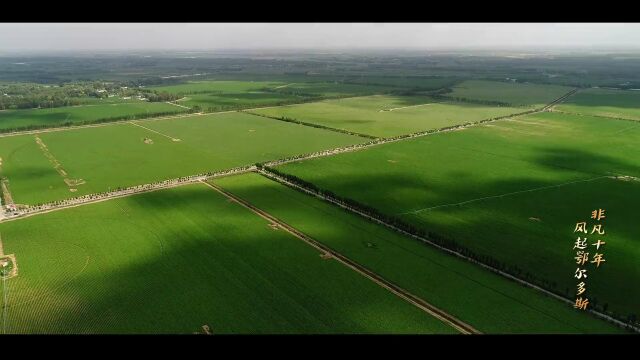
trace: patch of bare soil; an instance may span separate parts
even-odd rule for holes
[[[38,135],[35,135],[35,140],[45,157],[53,164],[54,168],[59,174],[63,179],[66,184],[71,188],[85,183],[84,179],[69,179],[68,174],[63,168],[61,164],[49,150],[47,146]],[[73,192],[75,190],[69,189]]]
[[[9,279],[17,276],[18,274],[18,268],[14,253],[8,255],[0,256],[0,268],[4,269],[8,267],[10,268],[10,270],[8,274],[1,276],[2,279]]]

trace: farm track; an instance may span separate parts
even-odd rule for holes
[[[320,242],[310,237],[275,217],[227,191],[213,184],[203,181],[203,183],[229,199],[248,209],[264,219],[284,230],[311,246],[322,253],[325,258],[332,258],[389,291],[432,316],[452,327],[463,334],[481,334],[475,328],[427,302],[404,289],[386,280],[376,273],[353,261],[341,254],[331,249]]]
[[[162,136],[167,138],[175,142],[181,141],[180,139],[174,138],[168,135],[163,133],[146,127],[141,125],[134,121],[129,121],[130,124],[144,129]]]
[[[186,109],[191,110],[191,108],[183,105],[177,104],[177,101],[179,101],[184,99],[186,98],[180,98],[182,99],[175,100],[175,102],[172,102],[168,101],[165,103],[172,105],[182,108]]]
[[[401,107],[392,108],[388,109],[382,109],[378,111],[380,112],[393,112],[393,111],[405,109],[410,108],[420,107],[425,106],[429,106],[435,104],[437,104],[433,102],[431,103],[427,103],[423,104],[413,105]]]
[[[503,271],[438,244],[424,237],[412,234],[393,225],[387,222],[374,217],[355,207],[347,205],[340,201],[331,197],[323,195],[315,191],[291,182],[284,178],[274,173],[260,169],[259,168],[257,172],[272,180],[337,206],[365,218],[370,221],[379,224],[404,235],[432,246],[449,254],[465,260],[520,284],[538,291],[546,295],[571,305],[574,305],[575,301],[563,297],[534,284]],[[587,311],[595,316],[613,323],[623,328],[629,329],[640,333],[640,327],[630,325],[603,313],[589,309]]]

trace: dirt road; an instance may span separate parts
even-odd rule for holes
[[[432,316],[447,324],[463,334],[480,334],[480,332],[468,324],[440,309],[402,288],[386,280],[374,272],[351,260],[345,256],[331,249],[273,216],[213,184],[203,181],[203,183],[229,199],[250,210],[264,219],[284,230],[318,250],[328,258],[327,253],[332,258],[401,298]]]

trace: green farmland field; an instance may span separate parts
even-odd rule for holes
[[[634,225],[635,207],[640,198],[640,184],[635,180],[615,180],[611,176],[640,177],[640,127],[626,121],[550,113],[545,113],[469,128],[463,131],[439,134],[412,140],[378,146],[367,150],[284,165],[279,170],[295,175],[340,195],[373,207],[386,214],[400,218],[417,227],[454,240],[477,254],[494,257],[502,264],[520,267],[522,275],[547,280],[547,287],[571,298],[575,289],[574,230],[576,222],[586,219],[594,208],[607,208],[610,214],[609,247],[605,250],[612,259],[589,278],[589,295],[611,311],[624,316],[640,313],[640,291],[628,285],[640,281],[639,251],[638,241],[640,233]]]
[[[281,82],[265,81],[192,81],[182,84],[159,86],[152,86],[148,89],[182,95],[198,93],[216,93],[220,94],[227,93],[247,93],[260,91],[267,88],[274,88],[286,84]]]
[[[464,103],[438,102],[429,97],[407,96],[370,96],[335,100],[329,100],[318,102],[274,108],[254,110],[255,113],[276,117],[283,117],[326,126],[380,137],[388,137],[444,127],[522,112],[521,108],[499,107]]]
[[[299,102],[315,98],[362,95],[381,93],[392,90],[392,87],[360,84],[347,84],[335,82],[311,82],[291,83],[268,81],[194,81],[186,83],[174,85],[150,87],[150,89],[177,94],[185,96],[178,102],[182,105],[190,107],[198,106],[206,110],[219,110],[276,105]]]
[[[284,231],[271,229],[268,222],[202,184],[155,192],[54,212],[0,225],[5,252],[15,254],[19,267],[18,277],[8,279],[2,289],[8,294],[6,317],[2,319],[3,333],[203,333],[202,325],[207,325],[213,334],[249,333],[454,333],[455,329],[449,327],[336,261],[323,259],[318,251]],[[4,296],[0,301],[4,310]]]
[[[21,129],[31,126],[44,127],[54,127],[69,123],[71,124],[87,122],[91,122],[104,119],[131,118],[142,115],[185,112],[185,109],[166,103],[155,103],[138,101],[136,102],[121,102],[109,104],[83,105],[79,106],[44,109],[8,110],[0,111],[0,130]]]
[[[575,310],[571,306],[488,272],[474,265],[375,224],[363,218],[346,212],[335,206],[296,191],[256,174],[247,174],[212,180],[217,184],[290,225],[411,292],[473,326],[481,332],[492,333],[601,333],[621,331],[612,325]]]
[[[518,83],[476,80],[467,80],[453,87],[453,91],[445,95],[454,98],[460,98],[472,101],[480,101],[499,102],[517,106],[540,107],[547,104],[569,92],[572,88],[555,85],[546,85],[526,83]]]
[[[150,87],[150,89],[162,92],[167,92],[184,96],[178,103],[184,106],[191,107],[197,106],[205,110],[218,111],[222,110],[249,107],[272,105],[290,102],[302,101],[303,97],[287,94],[279,93],[274,90],[281,86],[286,86],[286,83],[270,81],[193,81],[182,84]],[[273,91],[265,91],[269,89]]]
[[[36,141],[35,135],[27,135],[0,137],[0,152],[2,176],[8,178],[10,190],[16,203],[35,204],[150,182],[247,165],[297,154],[317,151],[363,142],[362,138],[274,120],[247,114],[226,113],[176,119],[137,121],[138,126],[130,123],[119,123],[96,127],[41,133],[37,135],[61,165],[69,179],[83,179],[85,183],[76,187],[77,191],[71,192],[63,178],[45,156]]]
[[[640,91],[626,90],[592,89],[582,90],[570,97],[565,102],[555,107],[559,110],[573,113],[630,119],[631,120],[640,120]]]

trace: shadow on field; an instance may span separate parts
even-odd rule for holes
[[[456,164],[451,164],[451,171],[434,175],[424,174],[414,177],[410,168],[386,172],[366,166],[349,167],[342,161],[338,177],[332,174],[331,168],[288,172],[295,175],[304,174],[303,179],[338,195],[374,208],[387,215],[396,217],[418,228],[456,242],[478,255],[491,257],[504,266],[518,266],[520,277],[545,280],[545,286],[572,299],[576,283],[573,274],[576,268],[573,244],[577,236],[574,232],[575,224],[580,221],[594,222],[589,218],[591,210],[604,208],[609,216],[605,222],[611,244],[606,250],[606,256],[612,259],[588,279],[591,302],[623,315],[640,314],[640,291],[627,284],[640,282],[640,270],[635,259],[640,257],[638,242],[640,231],[635,225],[640,199],[640,183],[632,180],[617,180],[605,177],[615,173],[639,176],[640,167],[633,162],[598,154],[596,148],[592,151],[561,148],[540,148],[530,161],[535,165],[546,168],[560,177],[567,171],[566,181],[544,181],[537,175],[521,172],[499,179],[484,176],[476,170],[470,171],[455,168]],[[491,173],[492,169],[509,166],[493,160],[482,172]],[[288,173],[287,165],[277,170]],[[585,176],[577,177],[576,171],[582,172]]]
[[[394,306],[403,302],[336,262],[321,258],[319,252],[283,231],[271,229],[266,221],[236,204],[227,205],[219,201],[212,205],[212,198],[220,196],[211,189],[198,185],[164,191],[162,197],[150,193],[109,201],[118,203],[113,211],[104,209],[115,216],[107,216],[112,222],[99,222],[110,232],[92,240],[89,265],[80,274],[44,284],[32,277],[30,281],[39,286],[38,292],[47,294],[39,301],[9,312],[20,317],[20,324],[9,321],[9,332],[52,333],[203,333],[202,325],[207,325],[213,333],[335,333],[384,331],[424,331],[422,320],[414,318],[417,311],[409,305],[396,311]],[[111,238],[118,232],[109,230],[125,219],[117,212],[119,208],[131,222],[142,228],[155,227],[154,235],[161,237],[160,243],[143,231],[129,232],[128,226],[121,225],[119,229],[132,238]],[[385,321],[370,321],[380,315]],[[29,276],[29,269],[24,269],[24,276]]]
[[[556,148],[539,148],[537,155],[532,159],[535,163],[549,168],[553,170],[576,170],[595,175],[605,175],[622,174],[640,177],[640,166],[636,163],[613,157],[597,153],[597,148],[590,151],[567,148]]]

